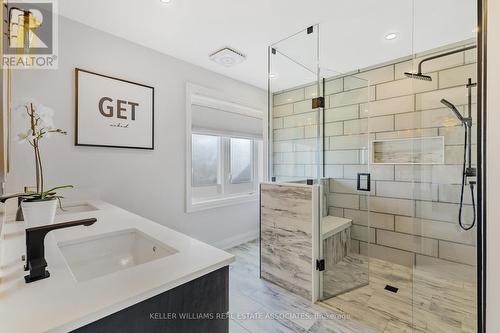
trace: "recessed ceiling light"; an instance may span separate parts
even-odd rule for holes
[[[166,4],[170,3],[172,1],[170,0],[160,0],[161,3]]]
[[[386,40],[392,40],[397,38],[398,37],[398,33],[388,33],[390,34],[386,34],[385,37]]]

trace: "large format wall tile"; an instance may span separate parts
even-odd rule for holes
[[[367,135],[369,134],[362,134],[360,135],[349,135],[333,137],[330,137],[329,144],[329,149],[332,150],[355,149],[369,149],[369,143],[375,138],[375,134]]]
[[[360,72],[353,75],[347,76],[344,79],[344,90],[348,90],[362,87],[373,86],[377,84],[385,82],[394,80],[394,65],[390,65]]]
[[[282,105],[273,107],[273,117],[280,117],[290,115],[294,114],[293,113],[293,104],[284,104],[286,105]]]
[[[424,129],[420,128],[418,129],[405,130],[401,130],[390,132],[379,132],[375,134],[377,140],[397,139],[410,138],[433,137],[438,136],[438,128],[428,128]]]
[[[476,248],[473,246],[443,241],[439,240],[439,258],[469,265],[476,265]]]
[[[360,252],[361,254],[402,265],[404,266],[411,267],[414,265],[414,253],[410,252],[387,247],[375,244],[369,244],[365,242],[360,242]]]
[[[425,62],[422,70],[432,77],[432,81],[411,80],[404,76],[404,71],[415,71],[417,65],[425,56],[365,70],[355,74],[328,80],[325,87],[325,144],[326,154],[325,177],[331,177],[328,212],[333,215],[352,219],[356,229],[353,237],[359,234],[364,226],[366,241],[376,242],[368,246],[365,241],[354,239],[351,244],[354,252],[370,253],[374,257],[411,266],[416,256],[423,263],[448,263],[442,267],[468,266],[472,261],[465,258],[461,262],[455,253],[461,253],[452,244],[464,245],[469,252],[476,239],[476,229],[466,232],[458,228],[458,214],[464,141],[464,129],[453,113],[440,102],[443,97],[453,103],[462,114],[466,114],[467,91],[464,86],[468,77],[476,78],[476,49]],[[317,112],[311,109],[311,98],[317,97],[317,84],[286,92],[274,98],[274,139],[274,170],[276,175],[284,179],[300,179],[319,175],[314,152],[318,151],[316,136],[324,127],[317,127]],[[444,147],[440,144],[440,165],[371,164],[372,141],[416,138],[443,137]],[[355,190],[357,174],[371,172],[372,188],[369,194]],[[471,197],[467,186],[464,198],[465,205],[463,218],[465,225],[472,221]],[[393,150],[382,150],[384,156],[402,157]],[[411,143],[402,151],[416,152],[418,147]],[[473,126],[473,156],[476,149],[476,126]],[[436,242],[442,242],[443,256],[436,252]],[[417,243],[429,245],[429,249],[414,248]],[[437,151],[424,144],[423,153]],[[477,123],[473,113],[473,124]]]
[[[328,164],[354,164],[359,162],[359,151],[357,150],[337,150],[335,151],[326,151],[325,154],[325,163]]]
[[[374,117],[369,119],[366,118],[354,120],[344,121],[344,134],[346,135],[366,133],[370,132],[371,133],[387,131],[391,131],[394,130],[394,116],[389,116]]]
[[[469,65],[457,67],[439,72],[439,88],[446,88],[456,86],[462,86],[466,84],[468,78],[472,78],[472,82],[477,82],[477,74],[476,76],[477,69],[475,64],[471,64]]]
[[[357,105],[350,105],[342,107],[334,108],[333,108],[325,110],[325,122],[332,122],[353,119],[357,119],[359,116],[359,106]]]
[[[358,210],[348,209],[344,209],[343,213],[345,218],[352,219],[352,223],[362,225],[368,226],[368,225],[372,228],[391,230],[394,230],[394,215],[390,214],[384,214],[372,212]]]
[[[432,256],[438,256],[438,240],[432,239],[405,234],[383,230],[377,230],[377,244],[405,250],[416,253]]]
[[[464,126],[454,126],[452,127],[445,127],[439,128],[439,135],[444,136],[445,144],[448,145],[464,145]],[[472,129],[472,143],[475,144],[477,143],[477,130],[475,126]]]
[[[371,86],[373,87],[369,87],[352,90],[332,95],[331,94],[330,101],[330,107],[333,108],[348,105],[363,103],[365,103],[369,101],[373,101],[375,98],[375,87]]]
[[[294,103],[293,106],[293,112],[294,114],[309,113],[313,113],[312,104],[312,100],[310,99],[308,99],[306,100]]]
[[[366,227],[364,226],[356,225],[352,225],[351,228],[351,237],[356,240],[365,242],[374,243],[375,243],[375,229]]]
[[[428,220],[417,218],[399,216],[395,216],[395,230],[398,232],[432,238],[473,245],[476,241],[475,232],[467,231],[462,230],[457,224],[438,221]]]
[[[461,185],[441,184],[439,186],[439,201],[441,202],[456,203],[460,203],[461,189]],[[470,193],[470,187],[466,186],[464,190],[464,194],[463,201],[466,204],[472,204],[472,199]],[[477,186],[474,189],[474,197],[477,198]]]
[[[297,128],[291,128],[279,129],[274,131],[274,140],[278,141],[282,140],[299,139],[304,138],[304,128],[300,127],[295,127]]]
[[[437,89],[437,73],[425,73],[432,77],[432,81],[428,81],[409,79],[407,78],[389,82],[383,84],[377,85],[376,90],[376,95],[378,99],[384,99],[407,95],[412,95],[416,93],[434,90]]]
[[[295,90],[273,95],[273,105],[279,105],[291,103],[298,101],[304,100],[305,97],[303,88]]]
[[[360,109],[364,111],[359,113],[361,117],[373,117],[401,113],[410,112],[414,111],[415,107],[415,100],[413,95],[407,95],[409,96],[404,96],[378,100],[370,102],[368,106],[364,105],[363,104]]]
[[[453,223],[457,223],[458,219],[459,205],[455,204],[438,202],[416,201],[416,217],[427,219],[436,220]],[[463,208],[462,214],[464,222],[472,221],[473,217],[473,213],[472,206],[465,205]]]
[[[349,179],[357,179],[357,173],[371,173],[372,180],[394,180],[394,165],[353,165],[345,164],[344,167],[344,178]]]
[[[435,109],[418,112],[407,113],[395,115],[395,130],[403,130],[425,128],[442,127],[457,126],[461,125],[460,121],[455,117],[451,110],[442,107],[442,103],[435,108]],[[463,110],[463,107],[457,105],[457,110]]]
[[[424,110],[438,108],[442,107],[441,99],[445,99],[454,104],[455,105],[465,105],[467,102],[467,95],[463,86],[443,89],[417,94],[416,95],[416,110]],[[472,101],[475,101],[475,97],[473,97]],[[472,95],[475,96],[475,94]]]
[[[330,179],[330,186],[329,190],[333,193],[356,194],[365,194],[370,193],[371,195],[375,195],[375,181],[371,181],[371,192],[361,191],[357,191],[357,181],[349,179]]]
[[[336,193],[334,194],[329,196],[329,205],[335,207],[344,208],[359,209],[359,197],[358,195],[348,194],[344,194]]]
[[[376,192],[377,196],[386,197],[409,199],[432,200],[438,201],[438,185],[429,183],[420,183],[398,182],[390,182],[378,181],[376,185]]]
[[[317,113],[311,112],[307,113],[304,113],[291,116],[284,117],[283,120],[283,126],[288,128],[289,127],[298,127],[302,126],[313,125],[317,123]]]
[[[390,198],[378,197],[367,197],[368,205],[364,204],[361,200],[361,209],[365,210],[369,209],[371,211],[399,215],[410,216],[414,216],[415,210],[415,202],[412,200]]]

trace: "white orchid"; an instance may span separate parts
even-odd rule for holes
[[[20,144],[28,142],[33,145],[35,140],[41,139],[44,137],[49,137],[53,133],[67,134],[66,132],[60,129],[56,128],[53,119],[55,113],[53,109],[42,104],[36,104],[32,102],[29,102],[18,109],[23,111],[23,114],[30,119],[30,124],[31,128],[29,131],[20,133],[18,135]]]
[[[35,139],[33,132],[30,128],[27,132],[23,132],[18,134],[18,143],[22,144],[23,143],[28,143]]]
[[[37,110],[36,112],[39,117],[40,121],[40,126],[48,129],[52,129],[55,127],[53,122],[54,110],[48,107],[41,104],[37,106]]]
[[[43,199],[47,194],[44,190],[42,161],[39,148],[40,140],[51,135],[52,133],[67,134],[64,130],[55,127],[53,119],[54,115],[54,110],[42,104],[36,104],[32,101],[27,103],[19,110],[23,110],[23,114],[28,115],[30,130],[18,134],[18,139],[20,143],[29,143],[34,149],[37,192]]]

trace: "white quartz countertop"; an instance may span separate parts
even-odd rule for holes
[[[4,222],[0,244],[0,332],[10,333],[37,332],[68,332],[171,289],[225,266],[234,261],[234,256],[216,248],[110,204],[100,201],[87,202],[98,209],[93,211],[72,211],[56,216],[56,222],[70,221],[86,218],[98,218],[94,225],[87,227],[81,226],[53,231],[48,234],[45,241],[45,257],[48,263],[49,278],[28,284],[24,283],[24,275],[28,274],[23,269],[24,262],[20,258],[25,254],[25,223],[8,220]],[[57,244],[62,242],[131,228],[138,229],[147,235],[178,250],[176,254],[83,282],[76,282]]]

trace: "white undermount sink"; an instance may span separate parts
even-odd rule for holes
[[[77,213],[84,212],[96,211],[99,209],[90,204],[85,202],[86,203],[81,203],[63,204],[62,207],[58,207],[57,212],[57,214]]]
[[[58,245],[75,279],[79,282],[88,280],[156,260],[169,256],[178,252],[177,250],[165,244],[160,242],[136,229],[128,229],[65,242],[59,242]]]

